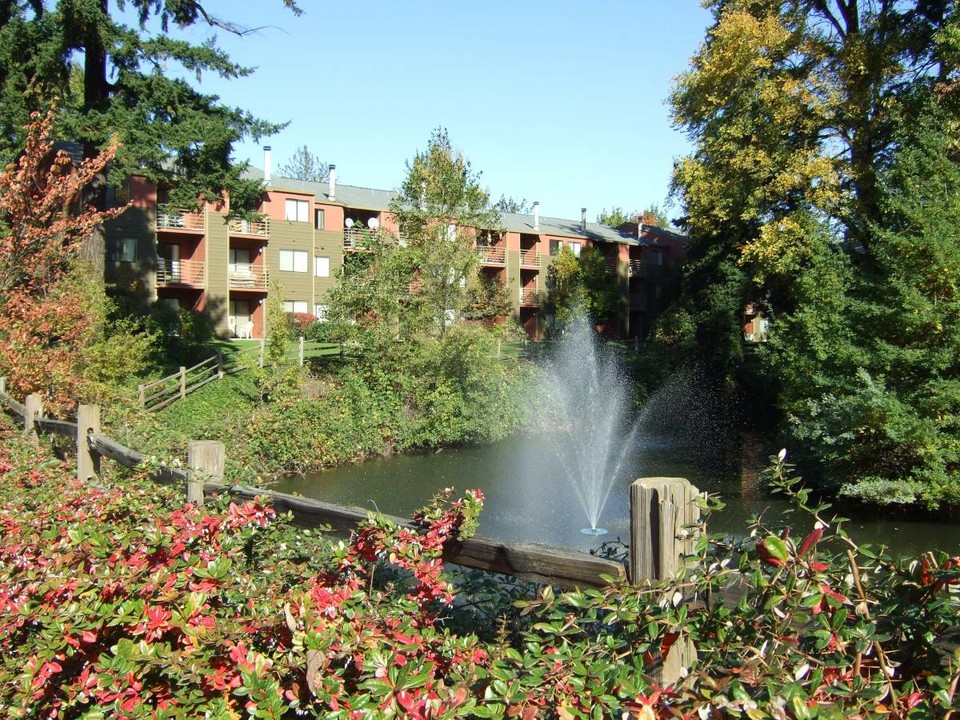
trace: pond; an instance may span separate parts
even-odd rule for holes
[[[757,512],[780,513],[787,507],[784,501],[763,496],[751,483],[745,483],[739,470],[722,470],[707,449],[672,436],[645,434],[625,457],[621,476],[616,478],[598,524],[610,531],[605,538],[590,538],[579,532],[587,523],[584,509],[564,477],[554,438],[543,433],[517,437],[491,445],[377,459],[359,465],[336,468],[316,474],[286,478],[275,489],[344,505],[352,505],[406,517],[444,487],[453,487],[460,493],[469,488],[482,488],[486,499],[478,533],[488,537],[517,542],[534,542],[586,550],[598,547],[602,539],[629,539],[629,485],[638,477],[670,476],[687,478],[701,490],[721,495],[727,506],[711,519],[710,531],[745,536],[749,518]],[[859,542],[882,543],[910,555],[934,548],[960,553],[960,525],[901,519],[874,514],[851,518],[846,528]],[[784,522],[797,524],[797,534],[807,530],[807,519],[797,516]]]

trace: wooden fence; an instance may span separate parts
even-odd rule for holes
[[[226,356],[219,351],[213,356],[189,368],[181,366],[177,372],[160,379],[138,385],[139,404],[147,411],[161,410],[212,381],[238,371],[247,365],[268,366],[270,362],[265,362],[265,341],[261,339],[258,344],[249,346]],[[344,357],[343,344],[307,341],[301,336],[286,349],[285,359],[297,361],[302,367],[306,359],[325,357]]]
[[[512,576],[520,579],[563,587],[599,587],[628,579],[634,584],[671,578],[692,554],[698,531],[702,530],[696,488],[683,478],[641,478],[630,487],[631,525],[629,575],[623,564],[578,551],[532,543],[504,542],[479,536],[446,544],[443,560],[462,566]],[[151,475],[156,482],[183,487],[187,501],[202,504],[206,495],[225,494],[239,500],[260,497],[280,512],[290,511],[297,525],[328,530],[333,535],[347,536],[370,514],[362,508],[341,506],[265,489],[231,486],[224,483],[224,445],[217,441],[198,441],[188,444],[188,470],[162,468]],[[143,455],[100,433],[100,407],[80,404],[75,422],[44,418],[40,395],[29,395],[22,405],[6,393],[6,380],[0,376],[0,403],[22,420],[25,434],[37,441],[40,432],[68,437],[76,441],[77,477],[85,481],[98,476],[103,456],[131,469],[142,465]],[[653,674],[658,681],[671,682],[682,676],[681,666],[687,666],[693,649],[689,642],[678,642]],[[410,520],[387,516],[398,524],[410,527]]]

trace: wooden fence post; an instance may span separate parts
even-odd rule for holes
[[[27,396],[24,403],[25,410],[24,425],[24,434],[34,442],[38,442],[39,438],[35,426],[35,420],[43,417],[42,399],[41,395],[33,393]]]
[[[188,457],[189,477],[186,492],[186,502],[202,506],[204,500],[203,487],[206,481],[222,482],[224,472],[224,460],[225,456],[224,443],[217,441],[194,441],[188,444]]]
[[[186,397],[186,370],[185,366],[180,366],[179,370],[180,398],[183,399]]]
[[[497,360],[501,360],[501,340],[497,339]]]
[[[304,362],[304,338],[302,335],[299,338],[298,353],[299,366],[303,366]]]
[[[265,343],[265,338],[261,338],[259,344],[259,358],[258,363],[260,368],[264,368]]]
[[[0,393],[6,394],[6,380],[7,380],[6,376],[0,376]]]
[[[100,433],[100,408],[96,405],[88,405],[80,404],[77,411],[77,480],[85,481],[100,474],[100,454],[91,451],[87,437],[91,433]]]
[[[145,386],[142,384],[138,384],[138,397],[139,403],[141,407],[145,406]]]
[[[699,524],[701,511],[696,503],[699,491],[684,478],[639,478],[630,487],[631,528],[629,574],[631,583],[638,585],[646,580],[657,581],[668,579],[680,570],[684,562],[684,558],[695,551],[696,531],[688,527]],[[695,656],[695,648],[690,640],[682,637],[671,648],[659,667],[654,669],[653,680],[663,686],[675,684],[682,676],[682,668],[688,667]]]
[[[223,354],[221,350],[217,350],[216,354],[217,358],[217,373],[218,379],[222,379],[224,376],[224,369]]]

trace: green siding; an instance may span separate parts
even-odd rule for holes
[[[313,257],[322,256],[330,258],[330,276],[326,278],[314,277],[313,304],[327,304],[327,292],[336,285],[338,275],[343,263],[343,232],[334,230],[316,230],[314,236],[314,250]],[[314,262],[311,257],[311,273],[314,273]]]
[[[208,211],[205,213],[207,280],[206,293],[206,311],[213,321],[218,335],[228,336],[229,295],[228,276],[229,252],[229,235],[225,215]]]
[[[311,223],[297,222],[282,220],[272,220],[269,246],[266,249],[266,261],[270,269],[271,286],[275,283],[279,284],[281,300],[307,302],[309,311],[312,303],[313,289],[313,228]],[[292,250],[307,253],[307,265],[306,272],[280,271],[280,250]]]

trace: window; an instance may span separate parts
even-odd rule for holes
[[[322,230],[325,228],[325,209],[315,209],[315,229]]]
[[[120,255],[119,260],[122,262],[134,262],[137,258],[137,240],[134,238],[121,238],[120,243]]]
[[[308,222],[309,203],[305,200],[285,199],[285,219],[289,221],[304,222]]]
[[[315,304],[315,310],[314,314],[316,318],[319,322],[326,322],[327,320],[328,306],[325,304]]]
[[[304,272],[308,272],[308,255],[307,251],[288,250],[279,250],[279,268],[281,271]]]
[[[582,249],[582,245],[578,243],[567,243],[576,258],[580,258]]]
[[[559,240],[551,239],[549,242],[549,256],[556,256],[559,252],[562,246],[562,242]]]
[[[306,314],[308,311],[308,303],[305,301],[284,301],[283,304],[284,310],[288,313],[295,313]]]
[[[658,249],[654,249],[654,264],[658,266],[663,266],[664,264],[665,253],[664,253],[663,249],[656,248]]]
[[[315,277],[330,277],[330,258],[317,256],[315,259]]]

